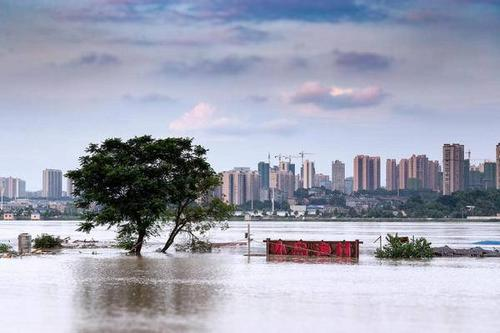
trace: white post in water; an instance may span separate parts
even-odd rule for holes
[[[251,244],[250,241],[251,243],[250,234],[250,223],[248,223],[247,226],[247,249],[248,263],[250,260],[250,248]]]

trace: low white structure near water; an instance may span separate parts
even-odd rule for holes
[[[15,220],[15,217],[13,213],[4,213],[3,215],[3,219],[6,220]]]
[[[38,213],[32,213],[31,216],[31,220],[40,220],[41,218],[40,214]]]

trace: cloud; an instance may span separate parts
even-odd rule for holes
[[[248,27],[240,26],[242,25],[231,28],[230,31],[232,34],[232,40],[238,43],[257,43],[265,41],[270,39],[271,37],[270,33],[266,32],[266,31]]]
[[[288,20],[320,22],[329,21],[343,21],[347,20],[360,21],[366,21],[379,20],[384,18],[385,14],[376,8],[355,0],[318,0],[314,1],[292,0],[226,0],[224,1],[198,1],[197,4],[192,6],[194,15],[203,15],[203,17],[228,21],[248,20],[253,21]]]
[[[289,96],[289,102],[293,104],[311,104],[325,110],[333,110],[368,107],[378,105],[384,100],[387,95],[378,87],[369,87],[361,89],[343,88],[333,86],[331,87],[325,87],[317,82],[306,82],[295,92]]]
[[[184,114],[179,118],[170,123],[169,128],[175,131],[180,131],[201,130],[213,128],[220,126],[228,125],[231,121],[227,118],[221,117],[217,118],[215,117],[216,109],[209,104],[203,102],[198,104],[191,110]]]
[[[348,52],[334,51],[335,59],[335,64],[339,67],[344,69],[360,71],[376,71],[385,70],[389,69],[392,64],[393,60],[391,57],[369,52]]]
[[[249,101],[255,103],[264,103],[269,101],[269,97],[260,95],[250,95],[245,98],[246,101]]]
[[[267,134],[282,135],[286,135],[294,132],[298,124],[294,121],[289,119],[273,119],[259,122],[243,121],[239,118],[232,116],[225,116],[213,106],[204,102],[200,102],[193,109],[185,113],[180,117],[176,119],[169,124],[169,129],[178,132],[207,132],[213,134],[230,135],[234,135],[238,136],[243,135]]]
[[[87,4],[67,13],[56,12],[55,16],[62,19],[98,22],[109,22],[120,23],[153,21],[153,19],[175,21],[204,21],[208,20],[228,22],[241,21],[262,21],[285,20],[320,22],[354,21],[358,22],[379,20],[385,18],[387,14],[378,6],[371,6],[369,2],[363,2],[356,0],[317,0],[313,1],[293,0],[225,0],[221,1],[195,0],[127,0],[123,1],[110,0],[101,2],[98,6],[94,4]]]
[[[172,74],[183,75],[201,74],[204,75],[236,75],[247,71],[257,65],[263,62],[263,58],[256,56],[239,56],[232,55],[216,60],[207,60],[209,59],[199,60],[191,63],[174,61],[165,63],[163,67],[163,72]]]
[[[70,65],[79,66],[108,66],[117,65],[121,63],[120,59],[112,54],[104,53],[87,53],[74,60],[70,62]]]
[[[175,99],[167,95],[163,94],[155,93],[150,93],[152,94],[139,95],[135,95],[127,94],[123,95],[123,100],[128,101],[126,102],[141,103],[147,104],[160,103],[170,103],[175,101]]]

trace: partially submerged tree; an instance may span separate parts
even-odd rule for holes
[[[424,237],[416,239],[412,238],[407,241],[400,237],[399,237],[397,233],[395,235],[387,234],[386,238],[387,244],[382,248],[376,249],[375,255],[377,258],[400,259],[427,259],[433,257],[433,252],[430,244]]]
[[[211,198],[210,193],[216,186],[220,185],[220,178],[206,160],[206,149],[198,145],[193,145],[191,138],[177,138],[155,139],[149,136],[134,137],[126,142],[116,138],[106,140],[101,144],[90,144],[86,151],[87,155],[80,158],[80,169],[67,172],[67,177],[73,181],[77,207],[86,209],[86,221],[81,224],[79,230],[87,232],[98,225],[117,226],[118,237],[133,236],[137,238],[132,251],[139,256],[144,242],[149,236],[156,235],[169,223],[173,225],[163,251],[168,249],[178,234],[183,231],[194,232],[203,232],[229,217],[233,209],[218,199]]]

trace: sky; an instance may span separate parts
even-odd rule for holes
[[[398,159],[424,153],[434,160],[440,160],[443,143],[463,143],[474,159],[494,159],[495,146],[500,140],[500,1],[476,0],[411,1],[407,0],[318,0],[314,1],[286,0],[63,0],[0,0],[0,138],[2,145],[0,176],[12,176],[25,179],[29,190],[40,190],[42,169],[50,167],[65,170],[76,168],[86,146],[109,137],[127,138],[147,134],[157,137],[188,136],[209,149],[209,160],[218,172],[237,166],[256,167],[258,161],[279,155],[297,155],[301,150],[311,154],[306,156],[315,162],[317,172],[330,173],[332,159],[345,161],[347,175],[352,175],[352,160],[358,153]]]

